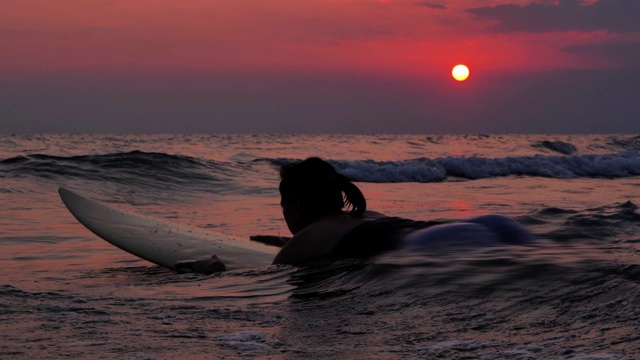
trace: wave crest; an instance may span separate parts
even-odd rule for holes
[[[422,183],[461,179],[469,180],[511,176],[525,176],[555,178],[622,178],[640,175],[640,153],[631,151],[614,154],[588,155],[550,156],[539,155],[497,158],[485,158],[476,156],[466,157],[447,157],[434,159],[420,158],[398,161],[352,160],[330,160],[337,170],[354,181],[380,183],[418,182]],[[298,161],[291,159],[269,159],[272,164],[278,166],[283,164]]]
[[[0,161],[0,168],[6,174],[3,176],[16,178],[30,176],[56,180],[64,178],[77,178],[91,180],[103,180],[143,185],[163,183],[168,184],[188,184],[194,182],[215,182],[219,180],[208,170],[208,164],[201,162],[194,158],[186,156],[136,151],[99,155],[86,155],[65,157],[39,154],[35,154],[10,158]]]

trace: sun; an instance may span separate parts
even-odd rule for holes
[[[460,64],[458,64],[453,68],[451,72],[454,79],[458,81],[464,81],[469,77],[470,71],[469,73],[469,69],[466,65]]]

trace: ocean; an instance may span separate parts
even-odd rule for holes
[[[0,359],[66,358],[163,359],[180,358],[251,359],[640,359],[640,136],[628,135],[125,135],[48,134],[44,135],[0,135],[0,257],[2,265],[0,288]],[[279,266],[225,272],[213,275],[181,274],[154,265],[118,249],[93,235],[75,220],[62,203],[56,191],[61,185],[108,204],[149,216],[247,238],[252,235],[289,235],[281,213],[277,188],[279,165],[310,156],[321,156],[354,181],[368,198],[368,208],[385,214],[423,220],[454,221],[491,213],[508,215],[532,231],[541,241],[535,246],[509,246],[423,253],[400,250],[363,261],[350,260],[305,267]]]

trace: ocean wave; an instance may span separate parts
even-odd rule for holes
[[[388,183],[414,182],[425,183],[458,180],[471,180],[512,176],[526,176],[564,179],[575,178],[622,178],[640,175],[640,153],[635,151],[625,151],[620,153],[577,155],[545,155],[519,156],[496,158],[452,156],[432,159],[425,157],[396,161],[356,160],[329,160],[337,170],[356,182]],[[243,178],[257,175],[243,172],[262,172],[264,168],[248,166],[246,162],[230,163],[199,159],[187,156],[137,151],[98,155],[86,155],[65,157],[39,154],[12,157],[0,161],[0,178],[12,178],[35,177],[53,180],[74,179],[120,182],[143,185],[185,186],[194,189],[235,184]],[[269,159],[262,158],[254,161],[268,163],[276,167],[300,160],[281,158]]]
[[[124,182],[131,184],[148,185],[152,183],[156,186],[160,183],[169,184],[183,184],[219,182],[220,181],[209,168],[214,164],[208,164],[191,157],[138,151],[97,155],[86,155],[65,157],[41,154],[18,156],[6,159],[0,161],[0,168],[6,177],[18,178],[31,176],[55,180],[74,178],[86,180],[94,180]]]
[[[565,179],[572,178],[622,178],[640,175],[640,153],[633,151],[626,151],[615,154],[550,156],[541,155],[495,158],[485,158],[476,156],[466,157],[447,157],[434,159],[420,158],[398,161],[352,160],[329,160],[338,170],[353,181],[360,182],[385,183],[416,182],[425,183],[461,179],[471,180],[511,176],[527,176]],[[280,159],[264,159],[277,166],[300,160]]]
[[[519,220],[525,224],[547,229],[541,235],[545,238],[560,242],[589,240],[602,241],[602,239],[628,241],[628,239],[635,239],[634,235],[638,233],[640,220],[639,206],[630,201],[622,203],[617,203],[586,209],[580,211],[555,208],[546,208]]]
[[[615,137],[611,139],[610,144],[617,147],[628,150],[633,151],[640,151],[640,135],[630,137]]]
[[[576,146],[570,143],[565,142],[561,141],[553,141],[546,140],[535,143],[533,146],[539,148],[546,148],[555,152],[563,154],[568,155],[574,154],[577,150]]]

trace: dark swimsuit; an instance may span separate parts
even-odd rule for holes
[[[401,247],[403,238],[410,233],[422,229],[438,224],[438,222],[417,221],[396,217],[387,217],[383,218],[364,222],[348,232],[332,252],[331,255],[340,258],[363,258],[373,256],[388,251],[395,250]]]

